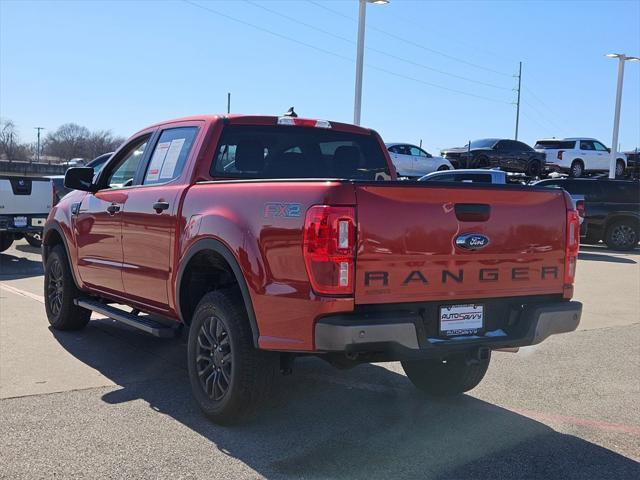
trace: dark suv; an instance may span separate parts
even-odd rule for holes
[[[609,248],[619,250],[630,250],[636,248],[640,239],[640,185],[639,181],[617,180],[612,180],[604,178],[592,179],[570,178],[566,179],[548,179],[537,182],[536,186],[560,187],[573,195],[583,195],[585,200],[585,217],[580,234],[584,236],[583,243],[597,243],[602,240],[606,243]]]

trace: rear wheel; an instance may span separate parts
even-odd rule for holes
[[[622,250],[624,251],[631,250],[637,247],[639,237],[638,226],[628,220],[622,220],[616,222],[609,227],[606,233],[605,242],[609,248],[616,250]]]
[[[490,361],[490,351],[489,356],[486,360],[469,359],[465,354],[456,355],[443,360],[419,360],[402,362],[403,369],[410,380],[418,389],[432,396],[452,396],[461,394],[474,388],[481,382],[488,368]]]
[[[81,295],[74,282],[65,250],[62,245],[56,245],[50,253],[46,263],[44,285],[45,309],[50,324],[57,330],[78,330],[87,325],[92,311],[76,306],[74,302]]]
[[[445,171],[449,170],[449,167],[446,165],[442,165],[437,168],[437,171]]]
[[[583,176],[584,172],[584,165],[582,161],[580,160],[574,160],[571,165],[570,172],[569,172],[571,177],[579,178],[579,177]]]
[[[26,240],[32,247],[38,248],[41,248],[42,244],[41,235],[40,233],[28,233],[24,235]]]
[[[536,178],[540,176],[542,172],[542,166],[540,162],[536,160],[530,161],[527,167],[526,174],[527,176],[532,178]]]
[[[9,248],[13,244],[14,238],[12,234],[8,233],[0,233],[0,252],[3,252]]]
[[[278,354],[259,350],[254,347],[251,329],[242,298],[239,294],[228,291],[217,291],[206,294],[199,303],[195,311],[190,327],[188,341],[188,365],[190,382],[195,399],[206,416],[220,424],[234,424],[251,417],[268,394],[278,367]]]

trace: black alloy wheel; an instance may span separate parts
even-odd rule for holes
[[[228,392],[231,382],[232,360],[232,352],[226,327],[220,318],[213,316],[208,318],[202,323],[197,339],[197,372],[201,386],[208,397],[215,401],[220,401]]]
[[[47,289],[47,294],[48,304],[52,314],[58,316],[62,308],[64,288],[64,274],[62,266],[58,258],[52,260],[49,266]]]

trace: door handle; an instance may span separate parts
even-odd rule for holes
[[[169,209],[169,203],[165,201],[158,201],[153,204],[153,209],[157,212],[155,213],[160,213],[165,210]]]
[[[111,215],[116,215],[114,214],[120,211],[120,206],[117,204],[113,203],[107,207],[106,211]]]

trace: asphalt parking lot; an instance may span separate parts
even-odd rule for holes
[[[640,253],[614,253],[601,247],[584,247],[580,253],[575,298],[585,303],[580,331],[552,338],[538,346],[521,350],[519,354],[495,353],[486,378],[478,388],[457,400],[437,401],[424,398],[411,386],[398,363],[362,366],[342,372],[317,359],[298,361],[292,376],[280,377],[275,394],[255,421],[241,427],[223,428],[206,421],[192,401],[186,375],[184,339],[160,340],[119,327],[109,320],[95,318],[83,332],[66,333],[49,330],[42,302],[42,270],[38,251],[21,240],[0,256],[0,478],[346,478],[496,479],[500,478],[615,479],[640,479]]]

